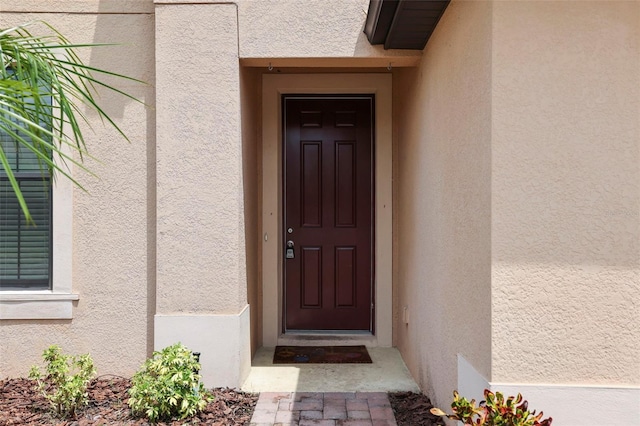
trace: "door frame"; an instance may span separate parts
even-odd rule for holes
[[[282,336],[283,284],[283,249],[284,245],[282,223],[283,218],[282,145],[282,121],[281,94],[375,94],[374,156],[375,167],[374,268],[375,333],[370,344],[385,347],[392,346],[392,184],[392,74],[369,73],[356,74],[263,74],[262,90],[262,248],[261,253],[262,275],[262,313],[263,345],[269,347],[276,346]]]

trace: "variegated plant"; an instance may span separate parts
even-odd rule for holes
[[[432,414],[463,422],[464,425],[475,426],[551,426],[552,418],[542,419],[543,412],[538,413],[528,410],[528,402],[524,400],[521,394],[505,398],[503,394],[499,392],[494,393],[487,389],[484,392],[485,399],[477,407],[474,398],[470,401],[465,398],[460,396],[457,391],[454,391],[454,397],[451,407],[454,414],[447,414],[439,408],[433,408],[430,410]]]

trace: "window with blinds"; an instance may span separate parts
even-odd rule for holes
[[[4,169],[0,167],[0,289],[26,289],[30,290],[50,288],[51,255],[51,202],[50,179],[46,166],[40,164],[35,156],[28,148],[18,144],[7,134],[0,129],[0,145],[8,158],[10,166],[15,175],[35,224],[27,224],[19,204]]]

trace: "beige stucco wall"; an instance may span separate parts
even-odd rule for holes
[[[236,314],[246,306],[246,286],[241,127],[236,7],[232,4],[158,4],[156,8],[157,134],[158,223],[157,282],[157,312],[164,314]]]
[[[250,309],[247,305],[247,275],[255,273],[255,256],[246,251],[245,223],[249,225],[255,236],[255,219],[245,216],[243,167],[251,163],[250,154],[243,165],[243,151],[237,6],[229,3],[187,3],[168,1],[155,1],[155,11],[157,135],[157,255],[155,341],[156,350],[178,340],[201,354],[201,372],[206,386],[239,386],[247,375],[251,363]],[[256,185],[253,179],[248,182],[248,194],[255,191]],[[250,266],[247,270],[247,254]]]
[[[471,376],[486,380],[495,388],[517,389],[518,384],[544,384],[638,386],[640,366],[640,180],[640,3],[632,2],[453,2],[446,12],[425,51],[419,68],[394,72],[395,186],[395,340],[416,379],[442,405],[461,381],[455,355],[461,354],[475,372]],[[403,307],[409,311],[409,325],[403,324]],[[579,394],[569,388],[556,396]]]
[[[238,7],[239,24],[242,29],[240,33],[240,57],[282,57],[353,56],[353,47],[357,44],[370,0],[310,0],[302,2],[292,1],[272,1],[238,0]]]
[[[452,390],[456,388],[457,368],[456,354],[460,353],[484,375],[491,375],[491,260],[490,256],[491,196],[491,2],[453,2],[449,6],[427,46],[419,68],[394,72],[395,192],[394,216],[396,249],[394,258],[395,280],[395,341],[417,383],[442,406],[447,406]],[[403,323],[403,308],[408,307],[409,323]]]
[[[148,252],[153,244],[154,227],[152,171],[155,127],[153,110],[123,97],[101,91],[100,102],[131,140],[129,144],[111,129],[105,129],[94,113],[87,116],[94,132],[88,129],[86,133],[88,149],[100,162],[89,161],[88,166],[100,177],[95,179],[84,174],[77,174],[88,193],[75,189],[73,195],[73,219],[67,223],[73,230],[72,290],[80,296],[73,310],[73,320],[20,320],[0,321],[0,377],[26,375],[30,365],[40,363],[42,350],[51,344],[58,343],[68,352],[92,354],[99,372],[126,375],[132,374],[143,362],[151,346],[153,299],[149,297],[153,284],[153,264]],[[49,12],[51,2],[2,1],[0,27],[36,20],[46,20],[76,43],[115,43],[119,45],[79,51],[88,65],[107,68],[149,82],[147,86],[106,79],[153,106],[154,98],[154,81],[153,16],[138,8],[127,8],[127,15],[110,8],[110,14],[102,14],[102,2],[83,2],[97,14],[65,13],[68,3],[56,2],[57,13],[11,13],[18,7]]]
[[[120,85],[156,108],[150,109],[111,94],[104,94],[106,109],[132,138],[129,145],[90,114],[89,119],[97,132],[88,139],[90,151],[103,162],[90,164],[101,179],[82,178],[90,194],[74,191],[73,244],[73,292],[80,295],[71,321],[0,321],[0,376],[24,375],[46,345],[60,342],[68,352],[92,352],[100,372],[130,375],[154,346],[153,315],[159,314],[163,339],[173,339],[177,321],[187,337],[198,339],[199,324],[226,329],[208,345],[227,348],[224,337],[238,354],[246,353],[250,305],[252,348],[261,344],[261,193],[261,76],[270,62],[284,73],[361,71],[364,67],[393,65],[394,193],[394,341],[420,385],[444,407],[457,383],[457,355],[461,354],[478,374],[495,383],[639,384],[640,313],[640,4],[636,2],[452,2],[422,55],[418,52],[388,51],[369,45],[361,31],[369,0],[257,1],[183,3],[178,0],[68,0],[56,2],[1,0],[1,25],[45,18],[76,42],[113,42],[122,44],[84,53],[90,65],[103,66],[150,82],[150,86]],[[230,382],[242,376],[247,363],[242,358]],[[397,69],[399,64],[419,63],[415,69]],[[211,357],[207,375],[219,369]],[[407,306],[408,325],[402,320]]]
[[[239,34],[240,49],[239,53],[242,58],[342,58],[355,57],[359,58],[409,56],[419,56],[419,52],[396,50],[385,51],[382,46],[371,46],[362,30],[367,15],[369,0],[312,0],[298,1],[284,0],[276,1],[254,0],[238,0],[238,17],[241,30]],[[274,66],[279,62],[274,60]]]
[[[640,2],[495,2],[493,11],[492,184],[492,381],[503,382],[601,384],[640,385],[640,6]]]

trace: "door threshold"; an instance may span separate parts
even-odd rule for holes
[[[323,336],[344,335],[363,335],[372,336],[372,332],[365,330],[287,330],[283,335],[319,335]]]
[[[368,347],[378,347],[377,337],[370,332],[366,331],[338,330],[340,331],[326,330],[292,330],[280,335],[277,341],[277,345],[282,346],[337,346],[364,345]]]

